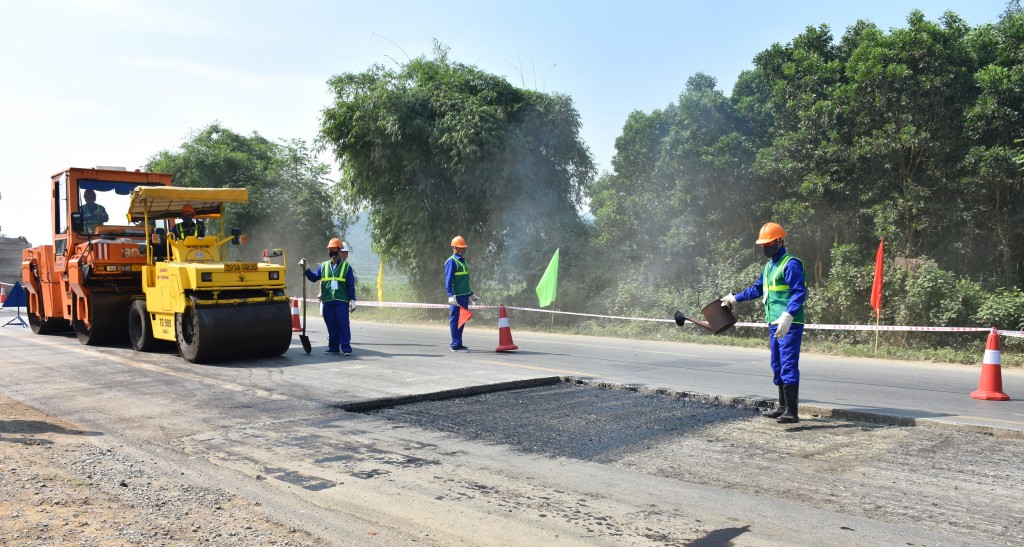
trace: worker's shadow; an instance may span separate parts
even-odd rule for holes
[[[52,434],[83,436],[98,436],[103,434],[99,432],[70,429],[48,422],[37,420],[29,420],[12,419],[8,420],[0,420],[0,442],[12,442],[24,444],[52,444],[52,440],[34,437],[35,435]]]

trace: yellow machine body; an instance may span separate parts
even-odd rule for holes
[[[158,340],[175,342],[182,356],[193,363],[244,357],[278,356],[288,349],[292,338],[289,299],[286,294],[286,263],[284,250],[278,249],[264,253],[264,257],[281,257],[283,263],[234,261],[226,260],[227,245],[243,243],[244,237],[237,229],[225,238],[221,222],[219,234],[175,239],[172,234],[153,233],[149,229],[152,221],[177,217],[185,203],[194,207],[196,221],[222,218],[225,203],[246,203],[249,195],[245,189],[141,188],[132,194],[129,219],[142,220],[147,227],[146,263],[142,268],[142,287],[144,298],[133,303],[129,319],[129,334],[133,347],[141,351],[152,349]]]

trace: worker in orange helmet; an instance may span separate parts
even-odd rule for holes
[[[205,224],[201,221],[194,221],[195,209],[191,204],[185,204],[180,211],[182,221],[178,223],[172,228],[171,232],[178,240],[188,236],[205,237]]]
[[[470,282],[469,269],[464,256],[467,248],[466,240],[461,236],[456,236],[450,241],[453,253],[447,260],[445,264],[445,286],[450,306],[450,314],[451,350],[457,352],[468,352],[469,348],[464,345],[462,338],[464,326],[459,326],[460,307],[469,308],[470,301],[477,305],[481,302],[480,298],[474,294]]]
[[[314,282],[321,281],[321,310],[328,332],[328,349],[323,353],[328,354],[342,353],[347,356],[352,354],[349,314],[356,309],[356,295],[355,291],[356,281],[355,274],[347,260],[350,249],[348,245],[335,236],[327,244],[329,259],[320,264],[315,271],[311,271],[305,258],[300,259],[299,266],[303,268],[306,278]]]
[[[761,413],[766,417],[776,418],[779,423],[798,423],[799,379],[799,357],[804,327],[804,304],[807,293],[804,270],[801,261],[787,252],[784,240],[786,233],[780,225],[774,222],[767,222],[762,226],[756,244],[760,245],[768,260],[761,274],[753,285],[738,294],[729,294],[721,298],[723,306],[731,308],[738,302],[759,298],[764,302],[766,322],[769,326],[770,357],[774,383],[779,387],[779,408]]]

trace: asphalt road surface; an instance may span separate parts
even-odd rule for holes
[[[0,393],[93,434],[101,442],[158,464],[163,474],[259,502],[271,517],[326,544],[890,545],[1019,544],[1024,541],[1020,517],[1024,504],[1019,456],[1024,428],[1024,377],[1016,370],[1003,371],[1004,390],[1015,399],[1004,403],[974,401],[966,395],[977,387],[978,367],[804,356],[801,395],[805,404],[801,423],[785,427],[757,416],[755,405],[774,394],[764,351],[613,339],[516,333],[517,353],[495,353],[497,329],[467,328],[468,354],[449,352],[446,328],[353,322],[355,352],[351,357],[323,355],[325,334],[310,320],[313,354],[305,355],[297,341],[283,358],[193,366],[171,352],[139,354],[129,348],[82,347],[74,336],[38,336],[23,328],[0,328]]]

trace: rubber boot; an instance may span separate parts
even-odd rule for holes
[[[762,412],[762,416],[775,419],[780,417],[785,412],[786,402],[785,390],[783,384],[778,384],[779,396],[779,404],[777,408],[773,410],[766,410]]]
[[[778,423],[799,423],[798,410],[798,392],[799,386],[797,385],[785,385],[786,406],[786,410],[777,420]]]

